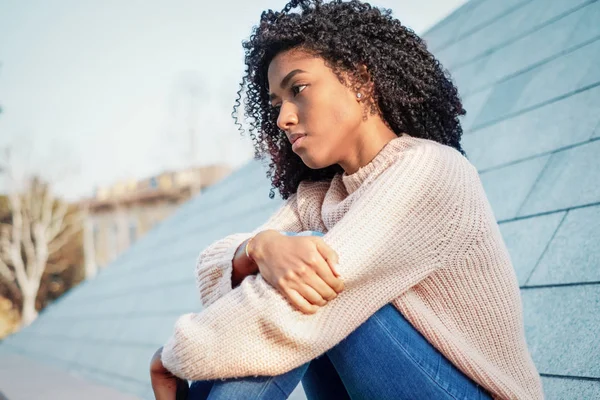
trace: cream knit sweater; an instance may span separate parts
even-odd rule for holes
[[[404,135],[389,142],[370,163],[350,175],[338,174],[329,182],[302,182],[298,189],[268,221],[253,232],[230,235],[212,244],[200,254],[197,265],[197,282],[204,308],[201,312],[181,316],[163,350],[163,363],[174,375],[192,380],[283,374],[317,357],[336,345],[384,305],[391,302],[446,358],[497,398],[538,399],[543,397],[540,378],[526,346],[519,286],[507,250],[476,170],[458,151],[436,142]],[[232,259],[239,244],[254,234],[265,229],[300,232],[308,229],[324,232],[322,239],[338,253],[345,290],[314,314],[304,314],[296,309],[258,274],[247,277],[235,290],[231,288]]]

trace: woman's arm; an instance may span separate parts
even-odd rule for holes
[[[246,255],[245,249],[247,245],[251,238],[250,238],[243,241],[238,248],[233,259],[232,266],[232,288],[236,288],[243,280],[246,276],[252,275],[258,272],[258,266],[250,259]]]
[[[246,255],[246,245],[252,238],[252,237],[243,241],[238,248],[233,259],[232,284],[232,288],[236,288],[247,276],[255,274],[259,272],[259,268],[257,264]],[[276,234],[280,234],[280,232],[270,229],[268,230]],[[260,233],[267,231],[266,229]]]
[[[245,243],[254,235],[265,230],[293,231],[298,232],[304,230],[298,207],[297,192],[289,197],[281,207],[261,226],[252,232],[229,235],[215,242],[200,253],[196,265],[196,280],[204,309],[213,303],[236,287],[244,278],[257,272],[257,268],[245,255]]]
[[[163,360],[165,367],[179,377],[200,380],[258,375],[279,375],[308,362],[336,345],[379,309],[425,278],[442,265],[448,266],[469,246],[473,231],[472,214],[478,205],[477,196],[482,192],[477,174],[473,167],[456,152],[431,145],[424,145],[409,152],[378,177],[345,215],[322,239],[340,255],[340,273],[344,278],[345,290],[314,314],[307,315],[295,310],[260,274],[246,278],[242,284],[201,313],[184,315],[177,321],[173,335],[164,347]]]

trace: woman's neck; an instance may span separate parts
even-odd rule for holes
[[[350,175],[354,173],[364,166],[370,163],[386,144],[398,137],[380,118],[376,118],[370,117],[363,125],[360,130],[356,135],[356,139],[351,143],[346,157],[338,163],[344,170],[346,175]]]

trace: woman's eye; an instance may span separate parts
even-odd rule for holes
[[[300,93],[301,91],[305,89],[307,85],[295,85],[297,86],[293,86],[292,89],[293,94],[296,95]]]

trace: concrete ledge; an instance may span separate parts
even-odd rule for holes
[[[3,354],[0,358],[0,400],[25,400],[39,398],[43,398],[47,400],[79,400],[83,398],[87,400],[140,400],[137,397],[120,393],[114,389],[89,382],[63,371],[36,362],[22,356],[10,354]]]

